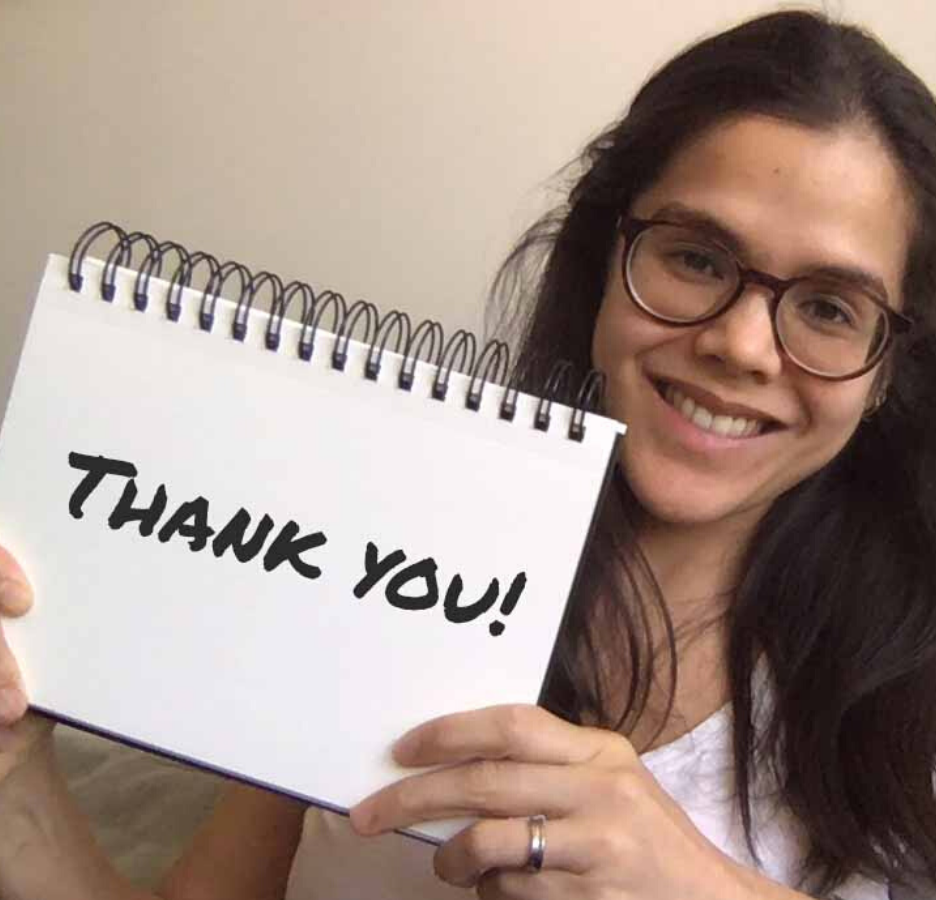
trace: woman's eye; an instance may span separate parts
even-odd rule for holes
[[[677,252],[677,259],[685,268],[697,274],[719,279],[724,276],[716,260],[703,250],[685,249]]]
[[[821,296],[815,296],[804,301],[800,305],[801,311],[809,318],[821,324],[848,325],[853,325],[854,321],[847,308],[839,299]]]

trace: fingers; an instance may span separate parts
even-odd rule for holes
[[[10,725],[22,718],[27,708],[27,700],[22,685],[22,679],[14,657],[8,645],[0,622],[0,725]],[[19,616],[27,612],[32,605],[32,591],[24,573],[14,557],[0,545],[0,615]]]
[[[610,731],[573,725],[536,706],[512,705],[492,707],[437,718],[408,732],[393,749],[398,763],[411,766],[444,766],[434,771],[415,775],[388,786],[360,802],[351,811],[352,826],[361,834],[374,834],[427,821],[464,816],[517,816],[535,810],[555,817],[601,799],[602,775],[639,761],[628,740]]]
[[[505,705],[448,715],[427,722],[413,729],[398,740],[393,749],[394,758],[402,765],[413,766],[441,765],[474,758],[507,759],[528,762],[575,764],[587,762],[609,747],[612,739],[626,752],[627,740],[603,730],[573,725],[539,707],[526,705]]]
[[[24,614],[31,608],[33,601],[33,593],[25,574],[13,556],[4,548],[0,545],[0,615],[14,616],[20,616]]]
[[[366,835],[407,827],[417,823],[470,816],[492,816],[505,817],[523,815],[532,810],[554,817],[565,815],[589,802],[590,797],[597,803],[602,783],[595,772],[585,767],[539,765],[501,761],[480,760],[473,762],[409,776],[380,790],[353,807],[350,812],[352,825],[359,834]]]
[[[527,818],[508,819],[484,819],[460,832],[440,847],[433,858],[437,876],[454,886],[473,887],[485,872],[494,869],[524,870],[528,862],[530,850],[530,833]],[[545,842],[544,864],[540,876],[555,869],[578,875],[588,870],[585,864],[586,848],[582,847],[582,827],[567,819],[546,820],[544,827]]]
[[[8,645],[0,623],[0,725],[10,725],[19,720],[25,714],[28,704],[26,696],[22,686],[22,679],[14,657]]]

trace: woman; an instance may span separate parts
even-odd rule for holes
[[[501,296],[535,278],[533,309],[520,322],[520,375],[534,385],[558,355],[608,373],[608,412],[630,423],[616,479],[562,641],[548,708],[504,707],[455,714],[417,728],[394,748],[404,765],[452,764],[392,785],[353,808],[349,820],[312,811],[305,816],[295,804],[239,786],[231,789],[159,892],[165,898],[457,897],[447,885],[475,886],[483,898],[787,898],[836,895],[851,900],[899,896],[911,883],[936,892],[936,715],[929,698],[936,676],[936,261],[936,104],[922,83],[865,33],[804,12],[763,17],[689,48],[644,85],[626,116],[589,145],[567,207],[533,227],[500,273]],[[27,717],[6,734],[0,765],[0,896],[140,898],[101,859],[55,774],[46,727]],[[430,877],[431,850],[386,831],[466,811],[480,821],[438,849]],[[30,606],[24,574],[5,556],[0,594],[11,616]],[[20,696],[5,717],[16,721],[25,709]]]

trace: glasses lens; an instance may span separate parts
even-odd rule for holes
[[[777,330],[786,351],[796,362],[815,373],[831,376],[847,376],[861,371],[877,360],[889,334],[887,314],[864,292],[852,286],[820,281],[806,281],[794,285],[784,294],[777,311]]]
[[[701,319],[715,312],[731,298],[738,284],[737,266],[729,255],[698,232],[688,228],[666,225],[653,225],[638,235],[626,257],[626,279],[631,292],[639,304],[651,314],[671,322],[690,322]]]

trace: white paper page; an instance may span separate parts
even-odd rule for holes
[[[198,293],[186,291],[180,322],[167,321],[162,307],[166,284],[153,280],[147,312],[131,309],[132,272],[119,270],[114,304],[99,299],[100,263],[86,260],[82,293],[67,289],[67,260],[52,256],[43,281],[0,437],[0,518],[5,542],[25,566],[37,593],[30,615],[3,623],[36,706],[104,733],[341,811],[405,773],[389,759],[390,744],[409,728],[436,715],[498,703],[536,703],[613,448],[623,425],[589,414],[581,444],[566,437],[570,410],[555,405],[548,433],[532,428],[535,399],[521,396],[515,422],[497,418],[503,389],[489,384],[479,413],[463,408],[468,379],[455,373],[445,402],[428,398],[433,367],[421,365],[411,394],[395,387],[400,358],[388,352],[377,383],[362,378],[366,345],[352,342],[345,372],[328,367],[332,338],[320,332],[309,363],[295,355],[299,326],[286,320],[278,353],[261,346],[267,315],[253,311],[245,343],[230,339],[233,304],[219,300],[213,333],[198,330]],[[136,506],[148,506],[164,484],[167,506],[152,534],[144,537],[135,521],[113,530],[107,523],[130,478],[108,474],[84,501],[79,519],[68,508],[86,472],[70,464],[70,453],[122,461],[135,467]],[[241,507],[250,513],[249,538],[265,513],[274,524],[257,557],[240,563],[230,549],[217,558],[211,542]],[[321,570],[317,579],[299,573],[288,560],[266,572],[263,555],[289,520],[305,535],[320,531],[326,542],[301,554],[300,560]],[[161,541],[158,534],[180,503],[205,497],[212,535],[199,551],[179,532]],[[427,595],[426,578],[410,580],[388,599],[387,586],[398,571],[428,558],[437,565],[438,602],[426,609],[405,609],[406,598]],[[473,621],[455,623],[447,618],[443,600],[455,575],[463,579],[462,607],[479,600],[495,577],[500,584],[496,603]],[[361,598],[352,591],[364,576],[367,542],[374,542],[381,558],[400,549],[406,558]],[[523,571],[527,581],[511,614],[498,611],[510,584]],[[413,829],[422,837],[447,837],[461,824],[450,821]]]

